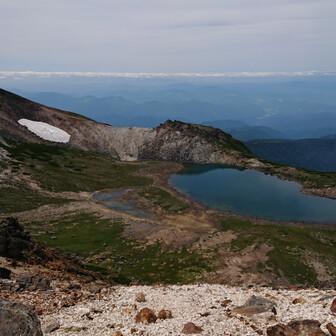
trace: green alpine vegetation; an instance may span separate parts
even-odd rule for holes
[[[223,232],[230,230],[237,234],[237,239],[233,240],[230,246],[233,251],[240,251],[250,246],[256,247],[265,244],[273,248],[267,253],[268,261],[264,264],[260,264],[258,268],[260,272],[272,272],[279,278],[287,278],[292,284],[301,283],[314,284],[317,280],[317,273],[313,265],[318,263],[326,268],[328,274],[336,274],[336,231],[313,228],[292,227],[281,225],[268,225],[252,224],[250,220],[245,220],[229,218],[222,218],[221,223]]]
[[[173,196],[167,191],[157,187],[151,186],[144,188],[138,192],[141,196],[149,200],[156,205],[167,211],[176,212],[182,211],[187,209],[191,206],[189,204]]]
[[[158,283],[189,283],[200,277],[203,271],[210,271],[209,260],[195,251],[189,251],[187,247],[171,250],[163,249],[160,243],[155,241],[150,244],[143,245],[133,239],[125,238],[123,234],[125,226],[122,219],[102,219],[91,213],[73,213],[64,214],[47,222],[33,222],[25,223],[25,227],[34,234],[36,238],[52,247],[56,247],[71,254],[74,254],[84,259],[89,269],[101,272],[111,280],[118,283],[127,284],[133,281],[141,281],[149,284]]]
[[[3,146],[8,152],[13,161],[12,168],[16,172],[21,171],[31,176],[44,189],[57,192],[70,191],[74,192],[83,191],[92,191],[110,188],[120,188],[130,186],[145,186],[152,183],[150,178],[133,175],[136,171],[147,164],[130,164],[113,161],[108,155],[90,152],[86,152],[71,148],[42,144],[7,141],[10,146]]]

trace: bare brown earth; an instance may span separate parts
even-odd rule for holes
[[[148,200],[141,197],[137,192],[137,188],[132,187],[133,191],[124,194],[118,201],[135,201],[139,208],[152,211],[155,215],[155,219],[144,219],[136,218],[120,212],[115,211],[104,206],[98,201],[92,199],[93,193],[86,192],[74,193],[70,192],[62,193],[52,193],[44,190],[46,194],[76,200],[68,204],[60,206],[47,205],[37,209],[14,214],[22,224],[34,222],[38,223],[47,223],[53,218],[58,218],[67,214],[81,213],[85,212],[94,214],[99,217],[109,219],[122,218],[125,224],[124,237],[133,238],[145,245],[160,241],[165,249],[172,250],[186,245],[211,258],[216,250],[216,257],[212,266],[214,271],[202,275],[202,281],[210,283],[225,283],[240,284],[253,283],[258,284],[273,283],[275,274],[265,272],[260,273],[257,269],[259,263],[265,264],[268,258],[267,254],[272,248],[264,244],[260,246],[250,246],[240,251],[232,251],[229,243],[237,237],[233,231],[219,232],[220,226],[219,216],[225,215],[233,218],[246,219],[246,217],[219,211],[210,210],[191,200],[170,186],[167,180],[170,175],[180,170],[183,166],[177,163],[161,163],[149,165],[137,173],[143,176],[150,176],[154,181],[154,185],[166,190],[176,197],[188,203],[190,208],[178,213],[168,212],[153,204]],[[329,228],[333,231],[336,227],[331,225],[326,226],[306,223],[277,222],[248,218],[253,222],[259,224],[279,224],[289,226]],[[312,266],[318,271],[322,279],[325,272],[322,265],[316,262]],[[36,187],[32,182],[31,188]]]
[[[122,218],[125,224],[124,237],[133,238],[147,245],[159,240],[165,249],[175,249],[187,245],[192,249],[216,250],[215,272],[204,276],[207,281],[246,282],[249,277],[256,283],[272,282],[274,275],[268,275],[267,279],[257,271],[258,264],[267,262],[268,246],[252,246],[239,251],[232,251],[229,246],[233,233],[222,233],[219,239],[214,239],[213,234],[221,229],[220,216],[245,220],[255,224],[270,225],[281,225],[301,227],[315,227],[335,230],[336,226],[304,223],[278,222],[246,217],[229,213],[207,209],[183,195],[169,185],[168,177],[184,167],[179,162],[210,163],[224,163],[254,169],[295,181],[309,181],[303,187],[303,192],[330,197],[336,197],[336,190],[333,179],[328,176],[325,183],[318,180],[320,188],[312,187],[315,180],[313,174],[301,171],[295,168],[273,165],[252,156],[243,144],[218,129],[169,121],[155,129],[119,128],[94,122],[80,116],[50,108],[27,100],[0,89],[0,136],[36,143],[46,143],[16,122],[21,118],[46,122],[65,130],[72,136],[67,146],[88,151],[103,152],[118,160],[129,161],[128,165],[137,164],[130,161],[143,160],[159,160],[154,164],[146,164],[138,172],[139,176],[148,176],[154,180],[154,186],[164,189],[174,196],[190,205],[188,209],[175,213],[164,210],[139,194],[139,189],[132,187],[133,192],[126,193],[119,201],[134,201],[140,209],[151,210],[155,215],[155,219],[140,219],[106,208],[99,202],[92,199],[93,193],[84,192],[76,193],[56,193],[41,189],[37,182],[23,172],[6,172],[5,185],[16,181],[38,191],[42,194],[75,200],[68,204],[60,206],[45,206],[34,210],[13,214],[24,223],[37,222],[48,226],[48,221],[69,214],[88,212],[102,218]],[[313,265],[321,275],[324,269],[316,261]],[[5,157],[6,153],[2,151],[0,157]]]
[[[336,199],[336,188],[332,187],[320,188],[315,188],[303,187],[301,191],[304,194],[318,196],[322,197],[326,197],[334,199]]]

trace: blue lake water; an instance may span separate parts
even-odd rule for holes
[[[301,186],[297,183],[288,181],[284,181],[274,176],[266,175],[260,172],[249,170],[240,170],[235,168],[215,165],[190,165],[183,171],[170,177],[169,182],[174,187],[188,196],[192,199],[212,209],[223,210],[242,215],[273,220],[322,223],[336,223],[336,200],[306,195],[300,193]]]
[[[155,215],[152,211],[143,210],[138,208],[135,202],[119,202],[114,200],[123,196],[125,192],[133,190],[127,189],[118,191],[112,192],[105,192],[98,193],[93,196],[94,199],[101,201],[103,205],[111,209],[125,213],[134,217],[141,218],[151,219],[155,219]]]

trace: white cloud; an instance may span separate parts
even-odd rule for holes
[[[124,73],[102,72],[46,72],[24,71],[20,72],[18,71],[0,71],[0,79],[4,79],[8,78],[17,80],[27,78],[58,78],[82,77],[85,78],[193,78],[191,77],[200,78],[241,78],[248,77],[252,78],[271,77],[288,77],[311,76],[328,76],[330,75],[335,76],[336,72],[305,71],[297,72],[237,72],[215,73],[201,73],[203,72],[195,73]]]
[[[22,70],[26,69],[41,70],[97,71],[162,72],[200,71],[204,72],[249,71],[289,71],[314,69],[323,70],[336,70],[336,40],[334,34],[336,23],[336,0],[330,0],[177,0],[57,0],[32,0],[24,2],[20,0],[3,0],[0,4],[0,36],[1,44],[7,47],[2,49],[1,58],[2,69]]]

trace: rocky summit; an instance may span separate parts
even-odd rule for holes
[[[66,146],[89,151],[94,151],[108,154],[115,159],[125,161],[148,160],[159,160],[181,162],[234,164],[244,166],[263,165],[256,159],[251,159],[251,153],[242,142],[234,139],[228,134],[218,129],[210,127],[190,124],[174,121],[169,121],[155,128],[121,127],[115,127],[105,124],[99,123],[76,114],[51,108],[28,100],[4,90],[0,90],[0,133],[3,137],[37,143],[50,142],[41,138],[19,123],[22,119],[35,122],[42,122],[65,132],[70,135],[70,139]]]

